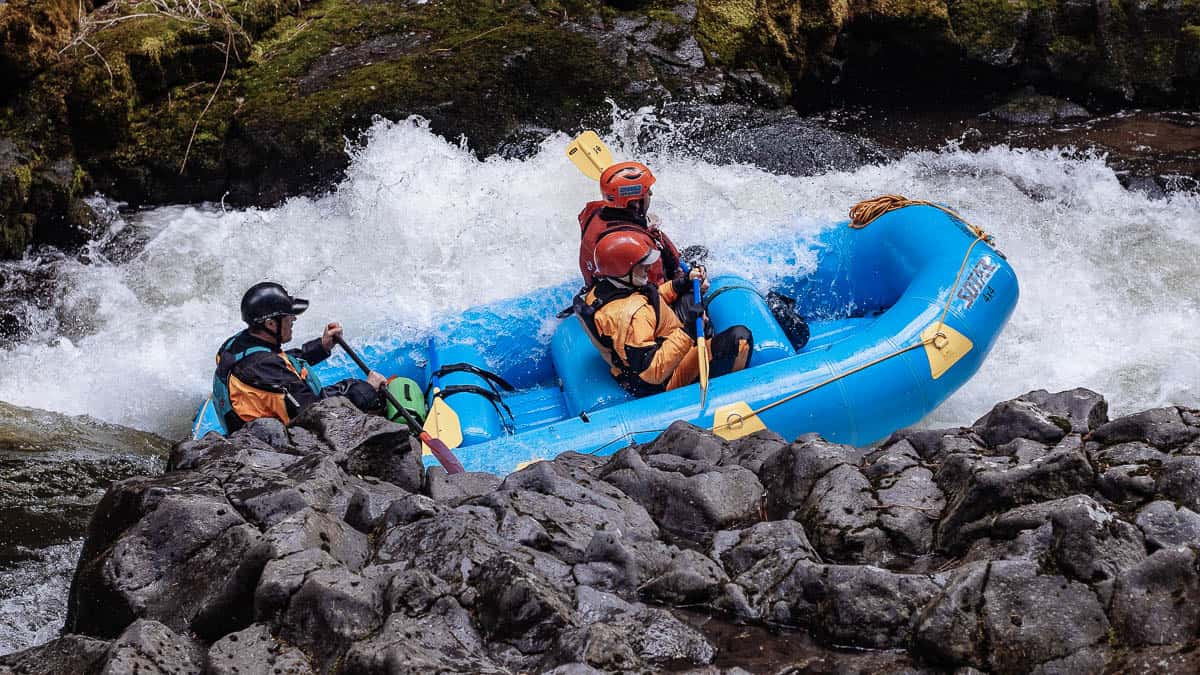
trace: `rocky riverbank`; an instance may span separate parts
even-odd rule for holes
[[[766,431],[731,443],[679,422],[653,442],[601,458],[570,453],[503,477],[422,469],[418,445],[401,426],[360,414],[340,398],[311,407],[289,427],[261,421],[227,439],[180,443],[172,451],[166,474],[121,480],[110,488],[93,516],[71,591],[65,637],[0,659],[0,672],[344,673],[694,670],[714,672],[742,664],[754,670],[794,665],[809,671],[936,672],[1181,672],[1200,668],[1195,649],[1200,619],[1200,411],[1170,406],[1110,420],[1102,396],[1078,389],[1054,394],[1039,390],[1000,404],[970,428],[900,431],[877,448],[852,448],[805,436],[790,443]],[[745,641],[753,640],[776,660],[755,658]],[[779,638],[767,629],[799,632]]]
[[[95,190],[134,206],[221,200],[233,205],[269,205],[297,193],[333,186],[347,162],[345,147],[377,114],[395,119],[419,113],[447,138],[465,137],[480,154],[511,153],[555,130],[607,125],[611,100],[630,109],[676,100],[813,111],[847,100],[889,107],[923,100],[941,104],[1003,97],[1022,84],[1074,99],[1099,112],[1133,104],[1194,107],[1200,87],[1200,6],[1195,3],[1091,3],[964,0],[775,3],[740,0],[587,0],[384,2],[354,0],[155,2],[128,0],[11,0],[0,4],[0,257],[18,257],[29,243],[70,245],[90,237],[94,214],[84,198]],[[789,146],[823,153],[822,140],[802,135]]]

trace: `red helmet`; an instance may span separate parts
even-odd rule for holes
[[[653,241],[647,234],[634,231],[618,231],[600,239],[595,249],[594,260],[597,275],[607,277],[621,278],[629,275],[635,265],[640,264],[649,265],[658,260],[660,253]]]
[[[649,196],[651,187],[656,180],[649,168],[638,162],[629,161],[613,164],[604,171],[600,178],[600,187],[606,204],[619,208],[627,208],[631,201],[644,200]]]

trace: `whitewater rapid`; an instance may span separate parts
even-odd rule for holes
[[[475,158],[466,148],[433,135],[423,121],[376,122],[352,155],[345,180],[323,198],[294,198],[275,209],[228,210],[216,205],[167,207],[114,219],[112,229],[80,259],[57,260],[50,308],[30,308],[34,333],[0,352],[0,400],[19,405],[90,416],[178,438],[187,434],[193,413],[210,388],[214,350],[239,327],[238,300],[247,286],[272,279],[313,303],[295,326],[299,340],[317,334],[325,321],[341,320],[351,341],[370,342],[427,332],[445,316],[470,306],[527,292],[577,276],[578,210],[597,193],[596,184],[575,171],[564,155],[568,135],[552,135],[530,159]],[[777,176],[746,165],[716,165],[688,158],[686,150],[642,154],[632,141],[638,132],[634,118],[608,140],[617,157],[646,160],[658,177],[652,209],[679,244],[704,244],[713,251],[710,271],[736,271],[765,282],[772,270],[746,270],[736,251],[742,244],[787,232],[814,233],[844,219],[851,204],[886,192],[943,202],[992,234],[1019,274],[1023,297],[982,371],[924,422],[936,426],[969,424],[998,401],[1035,389],[1090,388],[1105,394],[1115,414],[1170,404],[1200,407],[1200,195],[1179,192],[1158,200],[1123,188],[1102,157],[1065,150],[1038,151],[995,147],[973,153],[954,148],[909,153],[889,163],[810,177]]]

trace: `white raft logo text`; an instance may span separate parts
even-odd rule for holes
[[[999,268],[999,264],[995,262],[988,256],[984,256],[977,261],[957,294],[957,299],[963,300],[963,310],[969,310],[982,294],[985,302],[990,301],[994,290],[987,284]]]

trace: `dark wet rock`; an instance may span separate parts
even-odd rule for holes
[[[347,475],[326,456],[317,454],[299,459],[280,470],[260,469],[237,471],[224,482],[224,488],[230,502],[249,521],[263,528],[269,528],[292,514],[307,508],[328,512],[340,517],[347,511],[350,496],[346,489]]]
[[[234,439],[240,436],[247,436],[255,438],[273,448],[283,449],[289,447],[291,442],[284,425],[280,420],[273,418],[260,418],[251,421],[235,433],[230,436]]]
[[[997,447],[996,450],[1003,455],[1012,457],[1019,464],[1028,464],[1044,456],[1050,449],[1046,444],[1023,438],[1017,438],[1010,442]]]
[[[424,570],[414,569],[407,569],[392,575],[388,580],[384,589],[384,612],[388,615],[401,611],[412,618],[426,613],[437,600],[452,595],[452,590],[448,584],[438,577]]]
[[[317,570],[337,568],[341,564],[329,554],[319,549],[309,549],[269,561],[264,567],[254,595],[254,613],[255,621],[276,621],[281,613],[287,608],[291,598],[304,582],[308,575]]]
[[[842,465],[856,465],[868,451],[847,446],[829,443],[814,435],[805,435],[764,461],[759,472],[766,495],[767,516],[771,519],[787,518],[807,501],[816,483],[829,472]]]
[[[363,415],[348,398],[338,396],[325,399],[306,407],[290,424],[308,430],[332,450],[332,457],[339,463],[345,461],[352,451],[362,446],[365,455],[368,448],[395,449],[408,446],[410,433],[406,427],[377,416]],[[421,487],[419,483],[409,491],[417,491]]]
[[[389,616],[381,629],[371,636],[357,642],[348,650],[343,662],[346,671],[368,675],[422,675],[432,672],[465,672],[500,675],[511,672],[489,659],[484,641],[475,628],[467,611],[452,598],[440,598],[425,615],[413,618],[401,613],[395,613]]]
[[[434,500],[427,496],[416,494],[407,494],[392,501],[385,512],[380,525],[385,530],[397,525],[406,525],[422,519],[432,517],[445,510],[438,505]]]
[[[1103,671],[1107,675],[1117,675],[1123,673],[1138,673],[1160,675],[1171,675],[1177,673],[1200,672],[1200,644],[1193,640],[1187,643],[1124,649],[1115,653]]]
[[[766,558],[734,581],[745,590],[747,599],[756,612],[756,618],[805,628],[815,636],[835,644],[874,648],[894,648],[907,643],[913,618],[941,589],[941,582],[932,576],[898,574],[872,566],[824,565],[797,558]]]
[[[811,545],[802,526],[795,521],[782,520],[759,523],[744,530],[722,531],[714,536],[711,556],[722,563],[730,576],[735,577],[750,569],[761,560],[770,557],[780,557],[820,562],[820,557]]]
[[[1111,620],[1124,642],[1133,646],[1170,644],[1194,639],[1200,629],[1200,574],[1197,569],[1197,554],[1193,549],[1186,547],[1172,547],[1158,550],[1137,566],[1130,569],[1116,579],[1110,611]]]
[[[888,565],[895,558],[889,538],[880,526],[879,517],[882,508],[869,481],[856,467],[841,463],[815,481],[806,500],[794,516],[802,524],[814,547],[825,561],[833,562]]]
[[[929,462],[942,462],[950,453],[974,454],[978,455],[987,454],[988,450],[979,436],[973,429],[965,427],[953,429],[905,429],[895,432],[881,444],[881,448],[886,449],[905,440],[916,451],[922,460]]]
[[[936,662],[1008,673],[1025,672],[1036,666],[1052,671],[1054,662],[1065,659],[1092,662],[1099,651],[1102,664],[1109,625],[1098,599],[1085,585],[1058,577],[1038,575],[1036,563],[1005,561],[990,563],[976,563],[955,572],[939,595],[922,611],[915,623],[914,636],[916,648]]]
[[[698,605],[711,602],[729,581],[729,577],[718,563],[696,551],[689,549],[681,549],[673,556],[669,568],[654,576],[639,587],[639,591],[644,598],[658,602],[675,605]]]
[[[661,665],[676,663],[706,664],[714,660],[715,650],[702,634],[662,609],[648,607],[640,603],[628,603],[613,595],[580,585],[575,593],[578,628],[566,631],[559,639],[558,656],[561,661],[574,661],[611,670],[621,663],[635,664],[639,670],[647,669],[648,664]]]
[[[268,554],[271,559],[278,559],[308,550],[321,550],[353,571],[360,571],[370,554],[368,540],[365,535],[345,522],[326,513],[307,508],[279,521],[262,534],[268,548]]]
[[[565,628],[573,624],[572,599],[564,587],[553,583],[532,566],[516,557],[501,553],[486,561],[472,573],[471,582],[479,592],[480,600],[476,607],[478,622],[485,637],[490,641],[499,641],[510,645],[525,654],[541,654],[550,649],[556,636]]]
[[[485,472],[466,472],[450,475],[439,467],[428,469],[426,491],[434,500],[452,507],[457,506],[473,498],[484,495],[497,489],[501,482],[501,477]]]
[[[856,169],[864,165],[885,161],[892,156],[891,151],[870,141],[824,128],[789,111],[757,109],[749,106],[676,103],[664,106],[661,116],[673,124],[674,134],[661,140],[675,148],[684,147],[706,161],[721,164],[733,163],[750,164],[774,173],[799,176]]]
[[[549,551],[568,563],[580,562],[597,531],[608,530],[619,532],[627,539],[649,541],[659,537],[659,529],[645,508],[631,495],[627,495],[609,483],[560,465],[556,461],[537,463],[507,476],[496,491],[477,500],[476,504],[492,508],[497,517],[503,538],[517,537],[525,540],[520,542],[538,549]]]
[[[938,476],[948,502],[944,518],[939,526],[937,536],[939,548],[949,551],[961,550],[968,541],[960,539],[960,533],[967,525],[988,515],[1022,505],[1046,501],[1081,493],[1088,493],[1094,484],[1093,470],[1082,450],[1055,450],[1030,464],[1011,467],[997,466],[986,466],[976,470],[968,469],[951,479],[944,473]]]
[[[1005,122],[1022,125],[1042,125],[1091,117],[1091,113],[1086,108],[1068,100],[1037,94],[1031,91],[1025,91],[989,111],[986,115]]]
[[[1189,455],[1173,457],[1165,462],[1158,477],[1156,484],[1156,490],[1160,495],[1194,511],[1200,511],[1200,456]]]
[[[0,673],[27,675],[60,675],[67,673],[82,675],[98,675],[103,667],[110,651],[110,642],[79,635],[65,635],[38,646],[22,651],[0,656]]]
[[[243,630],[228,634],[213,644],[208,652],[206,674],[214,675],[315,675],[316,671],[309,660],[302,651],[272,635],[268,626],[264,624],[255,624]]]
[[[139,619],[133,623],[112,643],[110,653],[102,674],[137,673],[169,675],[200,675],[204,667],[205,657],[203,649],[188,639],[177,634],[159,622]]]
[[[287,608],[279,618],[280,636],[307,652],[315,655],[318,662],[327,665],[336,659],[352,642],[365,638],[377,630],[383,622],[383,593],[379,584],[340,566],[317,569],[306,575],[301,585],[289,599]]]
[[[729,442],[726,456],[722,459],[721,464],[725,465],[736,464],[744,467],[758,475],[762,465],[767,459],[787,446],[787,441],[777,434],[768,430],[762,430]]]
[[[717,464],[728,451],[728,442],[709,431],[683,421],[678,421],[671,424],[667,430],[650,443],[641,448],[642,456],[661,455],[672,455],[706,464]]]
[[[744,622],[802,629],[811,646],[795,662],[830,670],[844,647],[897,650],[890,659],[854,658],[887,673],[950,668],[995,672],[1096,672],[1156,649],[1175,661],[1200,627],[1200,568],[1191,546],[1200,538],[1197,456],[1171,431],[1166,451],[1142,437],[1105,443],[1099,397],[1079,392],[1031,392],[973,429],[898,432],[878,448],[854,449],[806,436],[788,445],[766,433],[728,443],[683,423],[653,443],[603,458],[572,453],[505,476],[428,473],[420,494],[375,477],[350,476],[334,459],[354,455],[350,430],[367,429],[367,438],[387,438],[335,405],[310,422],[341,435],[342,450],[295,425],[282,446],[250,433],[176,446],[177,469],[159,477],[130,479],[113,485],[93,520],[71,596],[71,625],[106,638],[152,626],[176,635],[141,640],[160,651],[126,650],[146,664],[175,648],[198,654],[192,640],[207,645],[211,672],[392,672],[643,671],[707,666],[724,645],[702,616],[682,623],[683,611],[647,607],[643,601],[726,612]],[[74,638],[47,660],[79,672],[99,672],[117,644]],[[1054,432],[1034,422],[1050,416],[1070,423]],[[1184,430],[1196,422],[1193,412],[1173,408]],[[1127,469],[1130,483],[1105,483],[1105,477]],[[1035,438],[1005,434],[1020,423]]]
[[[1186,424],[1178,408],[1168,407],[1145,411],[1113,420],[1097,428],[1088,436],[1088,440],[1098,443],[1104,446],[1135,441],[1147,443],[1161,450],[1169,450],[1181,447],[1200,436],[1200,426]]]
[[[378,543],[372,565],[405,562],[421,569],[425,569],[452,584],[462,584],[473,571],[509,545],[499,537],[496,517],[490,510],[479,507],[460,507],[453,510],[440,512],[435,515],[389,529]]]
[[[71,631],[109,638],[137,618],[158,620],[179,633],[190,629],[202,635],[219,635],[248,624],[254,584],[266,560],[259,530],[246,523],[227,500],[219,484],[187,471],[151,478],[126,480],[113,486],[97,508],[71,589],[67,625]]]
[[[378,478],[410,492],[420,491],[425,481],[425,470],[422,461],[422,448],[420,442],[409,434],[408,429],[395,424],[396,428],[372,435],[350,451],[343,465],[345,471],[356,476]]]
[[[1170,501],[1155,501],[1145,506],[1137,513],[1136,524],[1144,534],[1147,549],[1151,552],[1161,548],[1171,548],[1182,545],[1194,546],[1200,548],[1200,515],[1188,508],[1180,506]]]
[[[628,448],[618,452],[597,474],[642,505],[654,518],[659,527],[684,540],[703,544],[718,530],[740,526],[760,519],[760,503],[763,493],[762,485],[751,471],[740,466],[719,466],[670,454],[653,454],[644,459],[636,450]]]
[[[1133,525],[1118,518],[1089,497],[1078,496],[1065,501],[1062,508],[1055,510],[1050,516],[1054,538],[1052,552],[1058,568],[1067,577],[1090,584],[1110,582],[1123,572],[1137,565],[1146,558],[1146,549],[1141,532]]]
[[[997,404],[991,411],[975,423],[973,427],[988,446],[994,447],[1008,443],[1018,438],[1023,438],[1049,444],[1055,444],[1072,430],[1072,422],[1064,416],[1054,414],[1031,400],[1019,398]]]
[[[373,532],[384,523],[386,515],[392,504],[407,497],[410,493],[393,484],[368,477],[360,479],[349,475],[346,480],[349,495],[344,521],[361,532],[369,534]]]
[[[922,464],[916,449],[907,441],[899,441],[872,455],[862,473],[872,481],[879,504],[878,523],[889,536],[897,551],[910,555],[925,555],[932,549],[935,525],[945,505],[943,493],[934,481],[934,476],[931,470]]]

